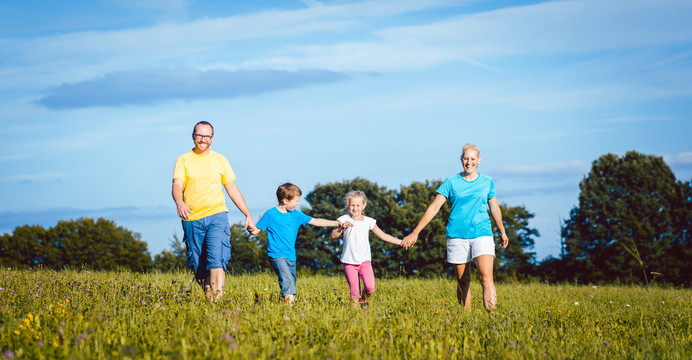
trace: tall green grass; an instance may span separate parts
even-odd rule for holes
[[[489,358],[493,359],[564,358],[692,359],[692,297],[689,290],[657,287],[551,285],[535,283],[498,284],[499,304],[496,312],[490,313],[483,309],[478,282],[472,284],[473,309],[467,312],[456,303],[454,281],[450,278],[428,279],[377,279],[377,290],[368,309],[352,308],[349,304],[347,283],[342,277],[298,276],[298,300],[292,307],[279,302],[277,281],[272,273],[228,277],[224,299],[216,303],[207,302],[196,284],[187,290],[191,277],[188,273],[142,274],[122,272],[22,270],[0,270],[0,347],[5,357],[40,359],[121,359],[297,358],[344,359],[366,358],[413,359]]]

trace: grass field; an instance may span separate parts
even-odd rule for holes
[[[299,300],[292,306],[279,303],[275,276],[271,273],[228,277],[224,300],[209,304],[195,284],[188,292],[191,277],[186,273],[143,274],[122,272],[24,270],[0,270],[0,347],[5,358],[54,359],[117,359],[302,358],[335,359],[379,358],[384,359],[458,358],[521,359],[621,358],[632,359],[692,359],[692,297],[689,290],[657,287],[551,285],[536,283],[498,284],[499,303],[497,312],[489,313],[483,309],[477,280],[472,287],[474,309],[467,311],[456,305],[453,279],[377,279],[377,291],[368,309],[352,308],[348,303],[348,286],[342,277],[307,275],[298,277]]]

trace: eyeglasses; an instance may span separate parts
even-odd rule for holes
[[[210,139],[214,136],[212,135],[204,135],[193,133],[193,137],[197,139],[211,140]]]

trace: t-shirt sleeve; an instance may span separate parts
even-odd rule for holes
[[[368,226],[369,230],[375,229],[374,228],[376,224],[376,220],[372,218],[368,218]]]
[[[298,213],[295,214],[295,217],[300,225],[301,226],[303,226],[309,223],[312,219],[313,218],[296,209],[296,210],[293,211]]]
[[[269,211],[268,211],[264,213],[264,214],[260,219],[255,225],[258,228],[263,231],[267,231],[265,230],[267,229],[269,220],[268,221],[269,215]]]
[[[222,168],[221,184],[225,185],[235,180],[236,176],[230,165],[230,164],[226,158],[222,156],[221,162]]]
[[[496,195],[493,179],[489,179],[489,187],[488,200],[489,200],[495,197]]]
[[[337,221],[342,222],[342,223],[348,221],[349,221],[349,216],[347,215],[343,215],[338,218],[337,217]]]
[[[437,190],[436,192],[441,195],[445,196],[448,199],[451,192],[451,182],[450,178],[447,178],[440,186]]]
[[[176,178],[180,179],[185,180],[186,176],[185,165],[184,167],[184,162],[181,155],[176,161],[174,168],[173,176],[174,180]]]

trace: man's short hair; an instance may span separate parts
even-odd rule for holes
[[[284,183],[278,187],[276,194],[278,202],[281,203],[285,199],[289,201],[293,199],[297,196],[301,196],[302,192],[299,187],[291,183]]]
[[[191,133],[195,134],[196,128],[197,126],[201,124],[202,125],[207,125],[211,127],[212,131],[212,137],[214,134],[214,129],[212,125],[212,124],[207,121],[199,121],[198,124],[197,122],[193,128],[193,132]]]

